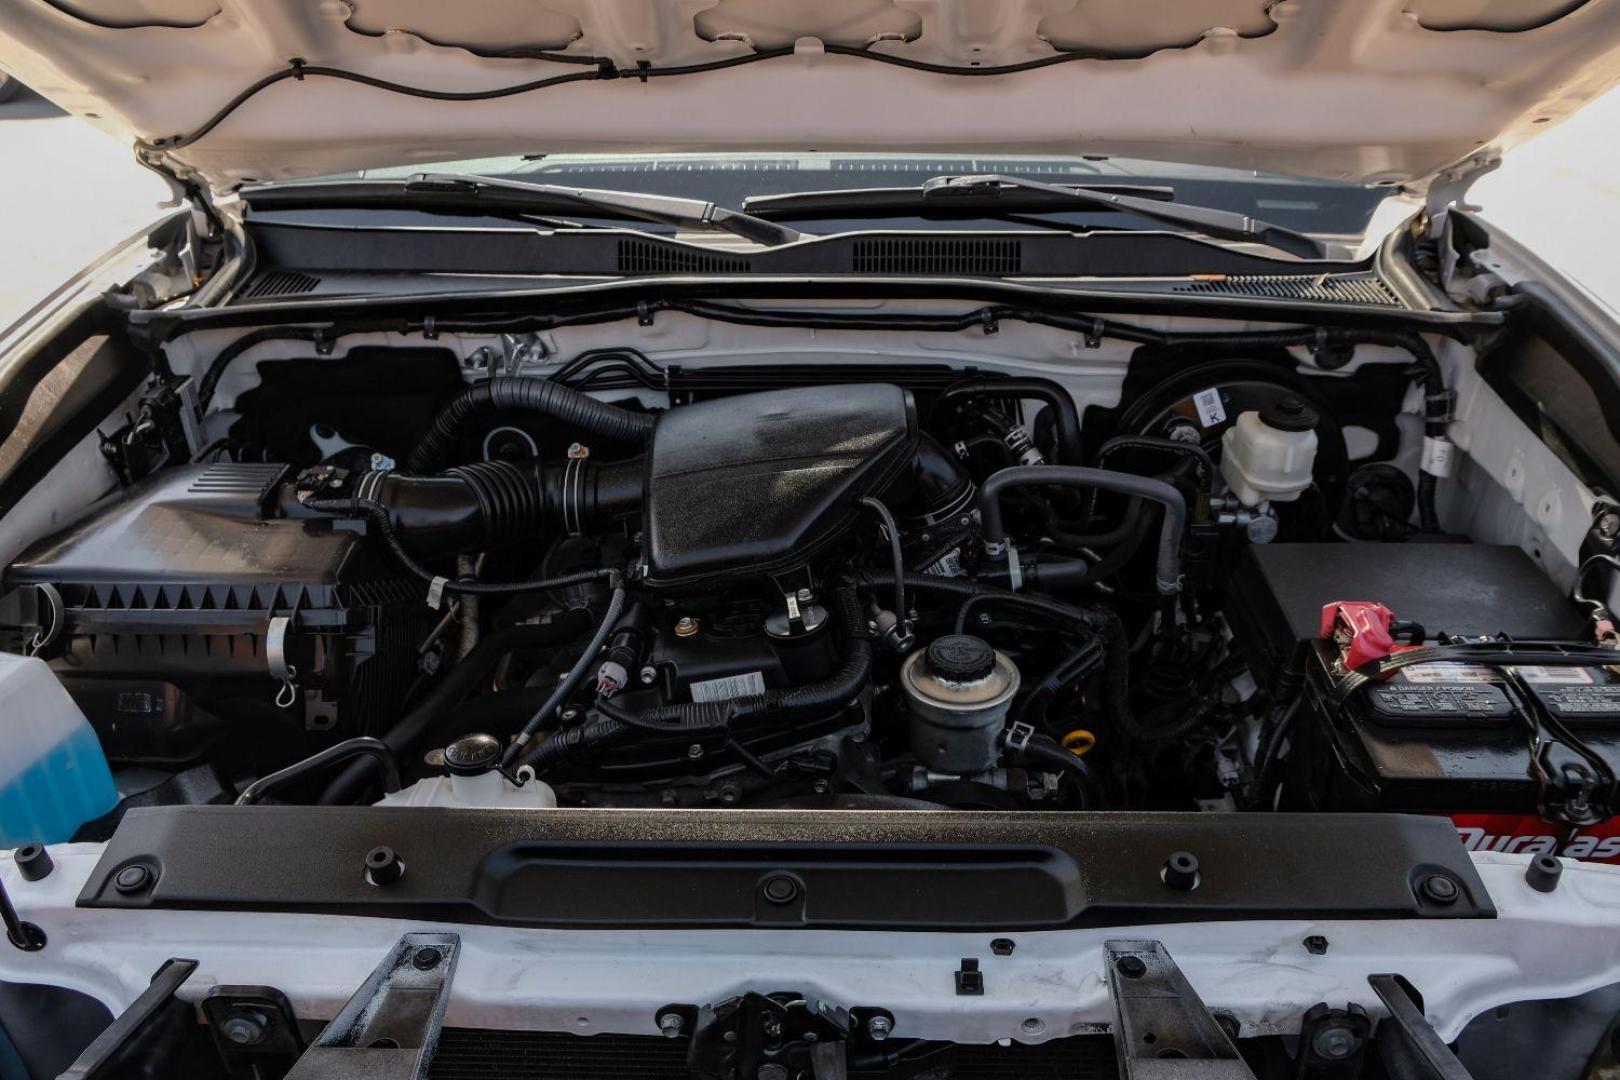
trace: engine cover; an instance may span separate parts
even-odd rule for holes
[[[914,405],[910,393],[894,385],[868,384],[782,390],[726,398],[674,408],[661,415],[650,443],[644,517],[649,585],[668,587],[712,587],[742,576],[778,573],[803,564],[841,536],[858,516],[860,497],[884,492],[909,473],[918,439]]]

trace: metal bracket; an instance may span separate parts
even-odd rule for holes
[[[404,936],[293,1066],[285,1080],[349,1080],[362,1076],[370,1080],[425,1080],[439,1037],[460,948],[459,935],[449,933],[411,933]]]
[[[847,1053],[852,1040],[885,1041],[893,1027],[892,1015],[883,1010],[863,1010],[858,1014],[817,998],[786,992],[767,994],[752,992],[698,1010],[688,1051],[688,1066],[693,1076],[711,1080],[756,1080],[761,1077],[811,1077],[815,1080],[848,1080]],[[887,1021],[872,1028],[871,1017],[880,1015]],[[865,1017],[864,1024],[857,1024],[856,1015]]]
[[[1426,1018],[1415,990],[1407,980],[1397,974],[1373,974],[1367,980],[1390,1013],[1381,1023],[1376,1032],[1379,1044],[1391,1043],[1395,1045],[1382,1047],[1386,1062],[1393,1054],[1406,1066],[1400,1074],[1418,1080],[1472,1080],[1471,1074],[1435,1031]]]
[[[177,1013],[169,1007],[176,1004],[175,994],[199,965],[196,960],[171,958],[158,969],[148,987],[94,1039],[67,1070],[58,1075],[58,1080],[90,1080],[124,1074],[126,1050],[140,1044],[143,1069],[159,1068],[150,1075],[161,1075],[162,1071],[151,1039],[152,1033]],[[191,1006],[182,1004],[178,1011],[188,1026],[193,1023]]]
[[[1466,193],[1479,177],[1500,167],[1502,163],[1500,155],[1470,157],[1436,174],[1426,190],[1425,199],[1426,232],[1430,238],[1439,239],[1444,234],[1450,209],[1476,210],[1480,208],[1465,202]]]
[[[1114,1036],[1122,1080],[1256,1080],[1225,1029],[1199,998],[1161,943],[1153,941],[1118,940],[1104,943],[1106,974],[1115,1008]]]

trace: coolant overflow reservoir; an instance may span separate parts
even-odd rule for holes
[[[1318,442],[1315,430],[1319,418],[1315,410],[1297,397],[1285,397],[1259,411],[1244,411],[1222,438],[1221,475],[1244,506],[1256,506],[1265,501],[1286,502],[1295,500],[1311,485]]]

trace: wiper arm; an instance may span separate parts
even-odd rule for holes
[[[411,177],[403,186],[403,192],[417,194],[440,193],[510,206],[516,202],[554,207],[558,202],[681,227],[725,231],[765,246],[777,246],[801,240],[804,234],[787,226],[701,200],[647,193],[574,187],[480,176],[426,173]]]
[[[942,200],[932,197],[924,187],[890,187],[886,188],[851,188],[750,196],[743,203],[744,211],[773,220],[790,220],[826,217],[874,217],[923,213],[941,207]],[[963,198],[952,204],[961,209],[988,210],[991,214],[1061,209],[1072,205],[1066,187],[1058,197],[1039,191],[1006,191],[991,189],[978,199]],[[1168,202],[1174,199],[1174,188],[1162,185],[1105,183],[1091,186],[1090,190]]]
[[[925,182],[920,189],[927,200],[948,200],[962,198],[996,198],[1008,190],[1040,192],[1081,205],[1122,210],[1150,219],[1187,227],[1213,237],[1260,243],[1306,259],[1323,259],[1327,253],[1320,242],[1305,234],[1242,214],[1200,206],[1161,202],[1097,188],[1056,185],[999,174],[936,177]]]

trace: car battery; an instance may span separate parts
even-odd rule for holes
[[[1320,810],[1442,813],[1454,819],[1466,844],[1481,849],[1537,853],[1558,851],[1578,857],[1618,858],[1620,831],[1611,827],[1603,808],[1612,806],[1614,778],[1620,774],[1620,677],[1606,667],[1557,664],[1504,666],[1485,663],[1440,661],[1403,667],[1382,680],[1350,685],[1333,642],[1317,641],[1310,650],[1302,714],[1296,719],[1282,806]],[[1552,794],[1596,807],[1591,814],[1572,814]],[[1583,767],[1591,783],[1584,789],[1570,767]],[[1547,775],[1560,774],[1549,789]]]

